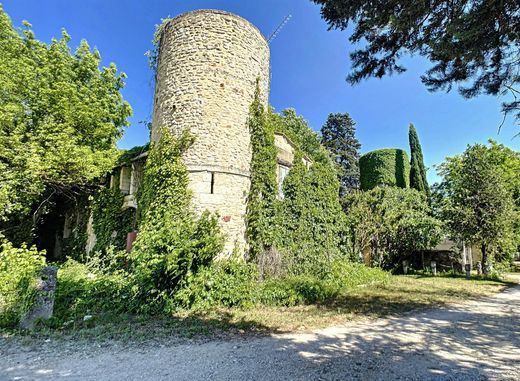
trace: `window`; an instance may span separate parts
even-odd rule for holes
[[[210,189],[210,193],[213,194],[214,194],[215,177],[215,173],[213,172],[211,172],[211,176]]]
[[[120,178],[120,189],[123,194],[129,194],[130,192],[131,176],[131,168],[129,167],[121,167]]]
[[[279,198],[283,198],[283,182],[285,178],[289,172],[290,168],[287,166],[280,164],[278,166],[278,192]]]

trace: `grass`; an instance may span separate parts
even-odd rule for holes
[[[247,309],[219,308],[197,313],[188,311],[174,314],[170,317],[149,318],[123,315],[102,314],[87,322],[76,322],[69,326],[57,329],[51,329],[44,325],[34,332],[25,334],[25,340],[43,338],[105,341],[106,340],[132,341],[163,340],[182,340],[189,338],[205,339],[214,337],[276,332],[316,329],[332,325],[340,325],[357,319],[369,319],[405,313],[414,310],[447,305],[494,294],[514,284],[510,281],[484,280],[475,277],[468,281],[463,277],[411,275],[407,276],[391,276],[385,284],[354,287],[330,300],[319,304],[290,307],[280,307],[258,306]],[[0,336],[6,338],[13,337],[14,333],[5,331]]]

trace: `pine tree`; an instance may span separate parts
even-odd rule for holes
[[[416,189],[421,192],[425,192],[428,198],[430,198],[430,192],[426,177],[426,171],[423,160],[423,156],[422,151],[417,132],[413,124],[410,124],[409,129],[409,140],[411,157],[410,182],[410,187]]]
[[[338,178],[340,182],[340,197],[345,196],[350,190],[359,188],[359,151],[361,145],[355,135],[355,123],[351,118],[348,113],[330,113],[326,122],[321,129],[322,139],[322,143],[332,154],[338,167]]]

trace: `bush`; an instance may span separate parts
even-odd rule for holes
[[[201,310],[216,306],[231,307],[249,307],[253,305],[255,301],[258,273],[254,264],[232,259],[231,260],[219,261],[215,262],[211,266],[200,269],[192,278],[188,280],[187,285],[176,293],[173,302],[177,308]]]
[[[24,244],[19,248],[15,248],[11,243],[0,236],[0,327],[11,327],[15,326],[32,305],[36,283],[36,278],[39,272],[45,263],[44,252],[39,252],[35,247],[27,248]]]
[[[85,265],[69,258],[59,269],[55,303],[54,321],[59,324],[72,320],[81,319],[86,315],[96,314],[107,311],[116,312],[125,312],[133,309],[131,279],[124,270],[111,271],[98,265],[95,261],[90,261]]]
[[[284,277],[280,279],[272,279],[267,281],[260,285],[259,294],[259,298],[260,302],[267,305],[286,306],[292,306],[304,304],[322,303],[341,295],[356,287],[377,284],[384,284],[389,278],[389,274],[381,269],[369,268],[362,264],[353,263],[343,260],[335,260],[326,274],[322,279],[313,275],[292,275]]]
[[[403,150],[399,149],[391,149],[390,148],[372,151],[360,157],[359,161],[360,171],[360,181],[362,190],[369,190],[381,185],[390,186],[396,186],[402,188],[409,188],[409,182],[410,166],[407,153]]]

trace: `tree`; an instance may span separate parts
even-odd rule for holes
[[[112,168],[118,154],[115,143],[121,135],[131,113],[130,105],[123,99],[120,91],[124,84],[125,73],[118,73],[114,63],[100,70],[100,53],[96,50],[91,50],[86,41],[82,41],[74,53],[69,48],[69,35],[64,31],[60,40],[53,39],[49,45],[37,40],[27,22],[23,31],[16,30],[5,12],[0,8],[0,221],[4,221],[0,227],[9,236],[22,220],[28,220],[33,227],[49,207],[57,195],[73,198],[87,188],[92,182]]]
[[[354,252],[360,254],[369,252],[373,264],[389,268],[396,265],[404,258],[417,251],[430,249],[440,241],[441,233],[441,223],[438,219],[431,216],[431,211],[424,194],[414,189],[384,186],[367,191],[353,193],[347,197],[348,210],[347,223],[351,231]]]
[[[500,95],[509,92],[515,97],[512,102],[502,104],[506,113],[514,111],[517,121],[520,117],[519,77],[520,63],[520,2],[513,0],[493,1],[489,0],[431,1],[398,0],[375,2],[357,0],[312,0],[321,6],[321,15],[331,29],[345,30],[351,23],[355,24],[350,40],[354,44],[363,42],[364,47],[351,53],[353,68],[347,79],[353,84],[365,78],[372,77],[380,78],[388,74],[401,73],[406,70],[398,61],[405,54],[421,54],[434,64],[421,78],[430,91],[449,90],[457,84],[461,94],[468,98],[481,94]]]
[[[409,129],[409,140],[411,156],[410,171],[410,187],[415,189],[426,194],[429,199],[430,196],[430,192],[426,176],[426,171],[423,160],[423,156],[421,147],[417,133],[415,128],[413,124],[410,124]]]
[[[344,197],[351,189],[359,189],[360,184],[359,161],[359,151],[361,145],[356,137],[355,123],[351,118],[348,113],[330,113],[326,122],[322,127],[321,132],[322,137],[321,142],[331,153],[338,167],[338,178],[340,182],[340,197]]]
[[[468,147],[462,155],[449,158],[439,166],[438,173],[444,178],[439,187],[442,194],[441,201],[441,208],[443,217],[449,228],[453,237],[481,247],[484,272],[487,275],[490,251],[501,255],[504,251],[512,253],[515,249],[515,226],[518,222],[518,212],[516,211],[510,186],[497,160],[496,149],[487,147],[481,143]]]

